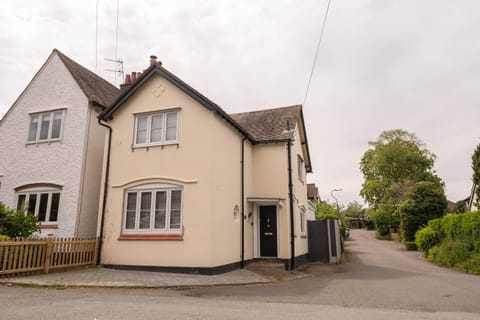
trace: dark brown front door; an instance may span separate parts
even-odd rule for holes
[[[259,206],[260,218],[260,257],[277,257],[277,224],[276,205],[271,205],[267,206]]]

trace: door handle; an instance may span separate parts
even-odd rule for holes
[[[271,232],[265,232],[264,235],[268,236],[266,235],[271,236],[274,234]]]

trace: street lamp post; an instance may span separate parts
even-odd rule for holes
[[[336,203],[337,213],[337,217],[340,218],[340,214],[338,202],[337,198],[335,197],[333,193],[335,192],[339,192],[344,190],[342,189],[333,189],[330,194],[331,194],[331,195],[335,201]]]

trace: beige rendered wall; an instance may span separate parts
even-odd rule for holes
[[[277,206],[278,228],[277,232],[278,238],[278,257],[284,259],[290,258],[290,221],[288,201],[288,163],[286,143],[282,142],[281,143],[263,144],[258,144],[253,146],[253,153],[252,160],[253,166],[252,175],[252,189],[246,196],[256,198],[263,198],[282,199],[281,206]],[[258,205],[253,209],[258,213]],[[258,230],[253,230],[253,232],[258,232]],[[254,217],[258,220],[258,216]]]
[[[211,259],[214,265],[223,265],[240,261],[241,257],[241,149],[241,145],[243,136],[225,121],[215,114],[216,121],[211,122],[210,130],[213,135],[211,139],[214,141],[215,147],[211,156],[213,168],[212,200],[212,209],[214,213],[211,217],[210,223],[212,227],[211,231],[213,239],[212,255]],[[238,206],[239,215],[234,219],[234,206]],[[249,148],[250,143],[246,140],[245,145],[245,149]]]
[[[98,208],[100,193],[104,147],[105,128],[98,124],[97,119],[98,113],[93,106],[89,106],[89,111],[88,115],[89,119],[87,123],[88,125],[86,132],[84,151],[82,183],[81,195],[79,198],[80,203],[77,215],[78,215],[75,233],[80,237],[90,237],[95,236],[98,216]]]
[[[239,261],[240,233],[239,221],[233,220],[233,208],[236,203],[240,206],[240,135],[224,121],[202,106],[160,76],[154,75],[114,114],[114,119],[108,123],[113,129],[109,185],[104,230],[104,243],[102,253],[102,264],[193,267],[212,267]],[[147,240],[118,240],[122,226],[124,195],[126,189],[147,182],[158,182],[183,185],[183,220],[184,232],[183,241]],[[134,113],[165,110],[180,107],[178,133],[179,144],[146,148],[132,148],[134,127]],[[159,95],[155,93],[155,89],[161,87],[165,90]]]
[[[305,208],[305,219],[307,214],[308,209],[307,186],[307,174],[305,168],[303,168],[304,172],[304,176],[303,180],[298,177],[298,156],[305,160],[305,158],[302,152],[300,137],[297,125],[295,132],[295,140],[292,145],[292,170],[294,202],[294,219],[295,241],[295,255],[298,256],[308,253],[308,243],[306,221],[305,222],[305,233],[301,233],[300,216],[300,208]]]

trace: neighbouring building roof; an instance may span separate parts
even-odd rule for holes
[[[120,90],[116,87],[96,74],[77,63],[61,52],[57,48],[52,51],[57,53],[60,58],[89,100],[105,108],[109,106],[118,96]]]
[[[312,184],[307,184],[307,198],[312,201],[316,201],[319,200],[319,193],[318,188],[315,183],[310,183]]]

